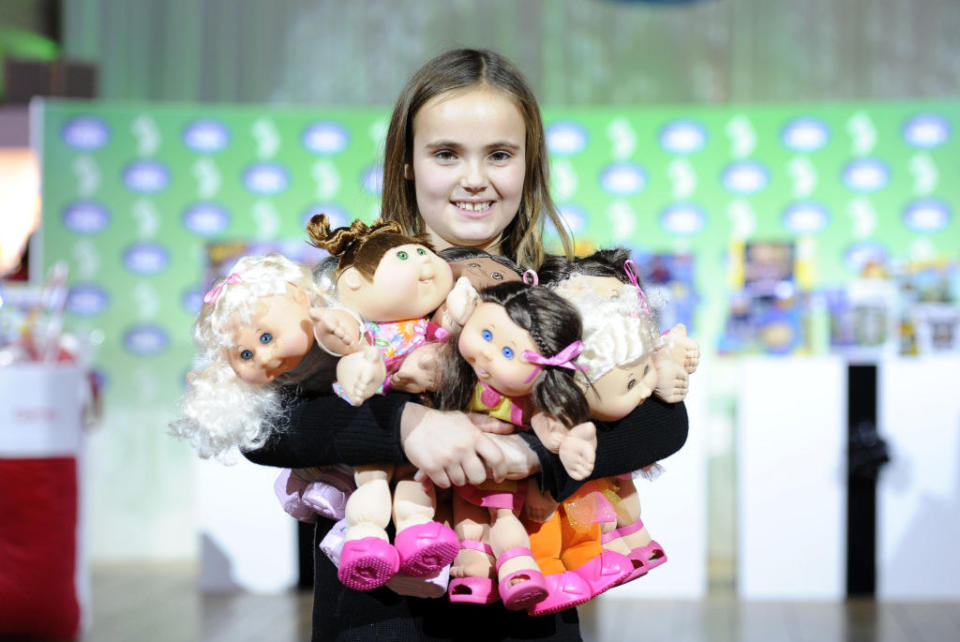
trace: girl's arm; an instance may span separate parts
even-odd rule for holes
[[[686,441],[688,426],[687,412],[683,403],[670,404],[652,396],[623,419],[611,423],[596,422],[598,442],[595,465],[589,479],[596,479],[629,473],[659,461],[678,451]],[[542,474],[541,489],[550,492],[559,501],[563,501],[574,493],[583,482],[571,479],[567,474],[558,456],[546,450],[530,431],[520,435],[531,447],[539,459]]]
[[[475,426],[464,413],[438,411],[413,402],[414,396],[401,393],[391,393],[385,396],[375,395],[357,408],[336,397],[328,395],[291,405],[288,410],[286,425],[275,432],[263,447],[242,453],[251,461],[258,464],[293,468],[338,464],[361,465],[374,463],[389,464],[409,461],[420,469],[439,486],[446,487],[451,484],[480,483],[486,479],[488,468],[493,478],[502,479],[515,468],[493,440],[497,436],[484,433]]]

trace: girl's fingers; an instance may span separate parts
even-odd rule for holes
[[[487,477],[486,469],[481,460],[476,455],[472,455],[463,462],[463,469],[466,475],[468,482],[472,485],[478,485],[486,481]]]
[[[450,482],[455,486],[462,486],[466,484],[467,477],[462,466],[458,464],[455,464],[448,467],[446,471],[446,474]]]

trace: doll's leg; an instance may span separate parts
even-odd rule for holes
[[[547,596],[545,580],[530,549],[530,540],[520,521],[511,509],[505,508],[491,508],[492,523],[490,530],[491,545],[497,560],[498,588],[504,605],[509,609],[515,610],[531,608]]]
[[[592,589],[577,575],[567,570],[560,559],[562,536],[559,511],[555,510],[545,522],[538,522],[528,519],[522,520],[529,536],[531,550],[545,578],[547,597],[528,610],[528,614],[533,616],[544,615],[564,610],[585,602],[592,597]],[[528,489],[527,504],[531,501],[531,495]]]
[[[390,519],[391,507],[391,498],[389,482],[393,467],[362,466],[356,468],[355,477],[357,488],[347,502],[346,511],[347,528],[338,576],[344,585],[359,590],[370,590],[384,584],[399,569],[399,559],[395,549],[390,543],[385,529]]]
[[[604,550],[601,543],[601,528],[599,523],[585,524],[573,524],[565,510],[561,508],[559,512],[561,517],[562,545],[561,558],[566,568],[571,570],[587,583],[594,597],[624,581],[633,571],[633,565],[628,557],[617,552]]]
[[[630,551],[628,555],[634,564],[635,568],[639,565],[642,569],[638,568],[634,575],[636,577],[666,562],[667,558],[662,547],[651,538],[640,517],[641,509],[638,493],[632,479],[624,478],[619,480],[619,494],[621,499],[615,506],[618,518],[618,527],[617,531],[619,538]]]
[[[400,558],[400,572],[406,575],[421,577],[434,575],[454,560],[459,548],[457,534],[447,526],[434,520],[436,508],[435,486],[428,480],[421,482],[413,480],[414,468],[406,465],[396,484],[394,492],[394,521],[397,533],[394,543]]]
[[[451,602],[487,604],[497,600],[499,596],[496,589],[494,560],[492,550],[489,545],[490,529],[490,515],[488,509],[472,504],[455,491],[452,493],[454,529],[460,540],[460,549],[450,569],[450,577],[449,594]]]
[[[696,341],[688,337],[686,327],[682,324],[677,324],[664,335],[666,342],[665,348],[669,351],[671,360],[675,363],[683,367],[687,374],[693,374],[698,366],[700,358],[700,351],[699,346]]]

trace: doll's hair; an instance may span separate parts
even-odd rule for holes
[[[313,246],[323,249],[338,259],[336,275],[351,267],[356,268],[368,281],[372,281],[377,268],[384,254],[391,249],[402,245],[413,244],[423,245],[434,252],[433,248],[425,235],[406,235],[398,222],[379,219],[369,226],[360,219],[354,220],[350,226],[331,229],[329,218],[323,214],[315,214],[307,224],[307,233]]]
[[[655,319],[648,307],[640,304],[635,287],[629,282],[622,285],[618,294],[611,298],[599,296],[585,283],[586,275],[576,274],[555,285],[554,290],[577,309],[583,321],[583,337],[584,349],[577,362],[587,370],[576,372],[577,380],[586,386],[616,368],[633,363],[652,354],[658,344],[659,336]]]
[[[494,255],[482,249],[465,246],[451,246],[437,253],[448,262],[458,262],[465,261],[472,258],[485,258],[490,259],[514,272],[518,275],[522,275],[523,270],[517,263],[505,256],[499,255]]]
[[[518,69],[506,58],[492,51],[471,49],[458,49],[445,52],[425,63],[407,82],[394,107],[386,138],[381,217],[400,222],[406,231],[417,234],[425,231],[416,200],[415,180],[408,179],[406,167],[413,167],[414,118],[419,111],[431,98],[450,92],[473,89],[488,89],[499,92],[515,104],[523,119],[525,127],[525,175],[521,201],[517,214],[503,232],[500,249],[507,256],[521,265],[537,269],[543,260],[542,235],[545,215],[554,225],[566,255],[573,256],[569,235],[549,193],[548,158],[540,109],[534,94]]]
[[[538,271],[539,279],[542,284],[549,285],[564,281],[577,274],[599,277],[613,277],[624,283],[630,282],[624,268],[626,261],[630,259],[630,251],[625,248],[600,249],[589,256],[570,259],[558,256],[549,256]]]
[[[225,351],[233,347],[236,327],[250,322],[257,309],[260,299],[267,296],[285,294],[291,284],[307,294],[312,305],[323,305],[326,301],[323,293],[315,285],[310,269],[278,254],[243,257],[235,264],[227,277],[218,281],[205,297],[206,301],[194,326],[194,338],[198,351],[181,404],[181,417],[171,425],[172,434],[189,441],[201,457],[217,456],[222,459],[229,459],[232,445],[248,450],[263,445],[273,429],[279,428],[282,415],[282,394],[277,385],[256,386],[243,381],[236,375],[225,357]]]
[[[581,323],[579,315],[572,305],[547,288],[530,286],[520,282],[506,282],[480,290],[480,301],[501,304],[511,320],[530,334],[539,354],[548,357],[553,356],[581,338]],[[534,379],[531,395],[536,408],[553,416],[570,426],[583,422],[589,417],[589,406],[583,394],[575,382],[573,370],[548,364]],[[441,382],[435,398],[440,409],[465,409],[476,385],[477,377],[469,363],[458,355],[445,361]],[[447,347],[455,352],[459,335],[448,341]]]

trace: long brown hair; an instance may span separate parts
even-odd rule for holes
[[[402,91],[395,105],[386,138],[381,217],[386,220],[398,221],[408,233],[420,234],[424,231],[416,200],[414,181],[406,179],[404,166],[412,166],[413,124],[415,115],[428,100],[446,92],[478,86],[490,87],[501,92],[514,101],[525,122],[525,175],[522,199],[517,214],[504,231],[500,249],[507,257],[524,266],[538,269],[543,260],[542,234],[545,215],[554,224],[567,257],[573,256],[570,238],[549,193],[548,160],[541,114],[536,98],[520,72],[503,56],[488,50],[460,49],[446,52],[430,60],[413,75]]]

